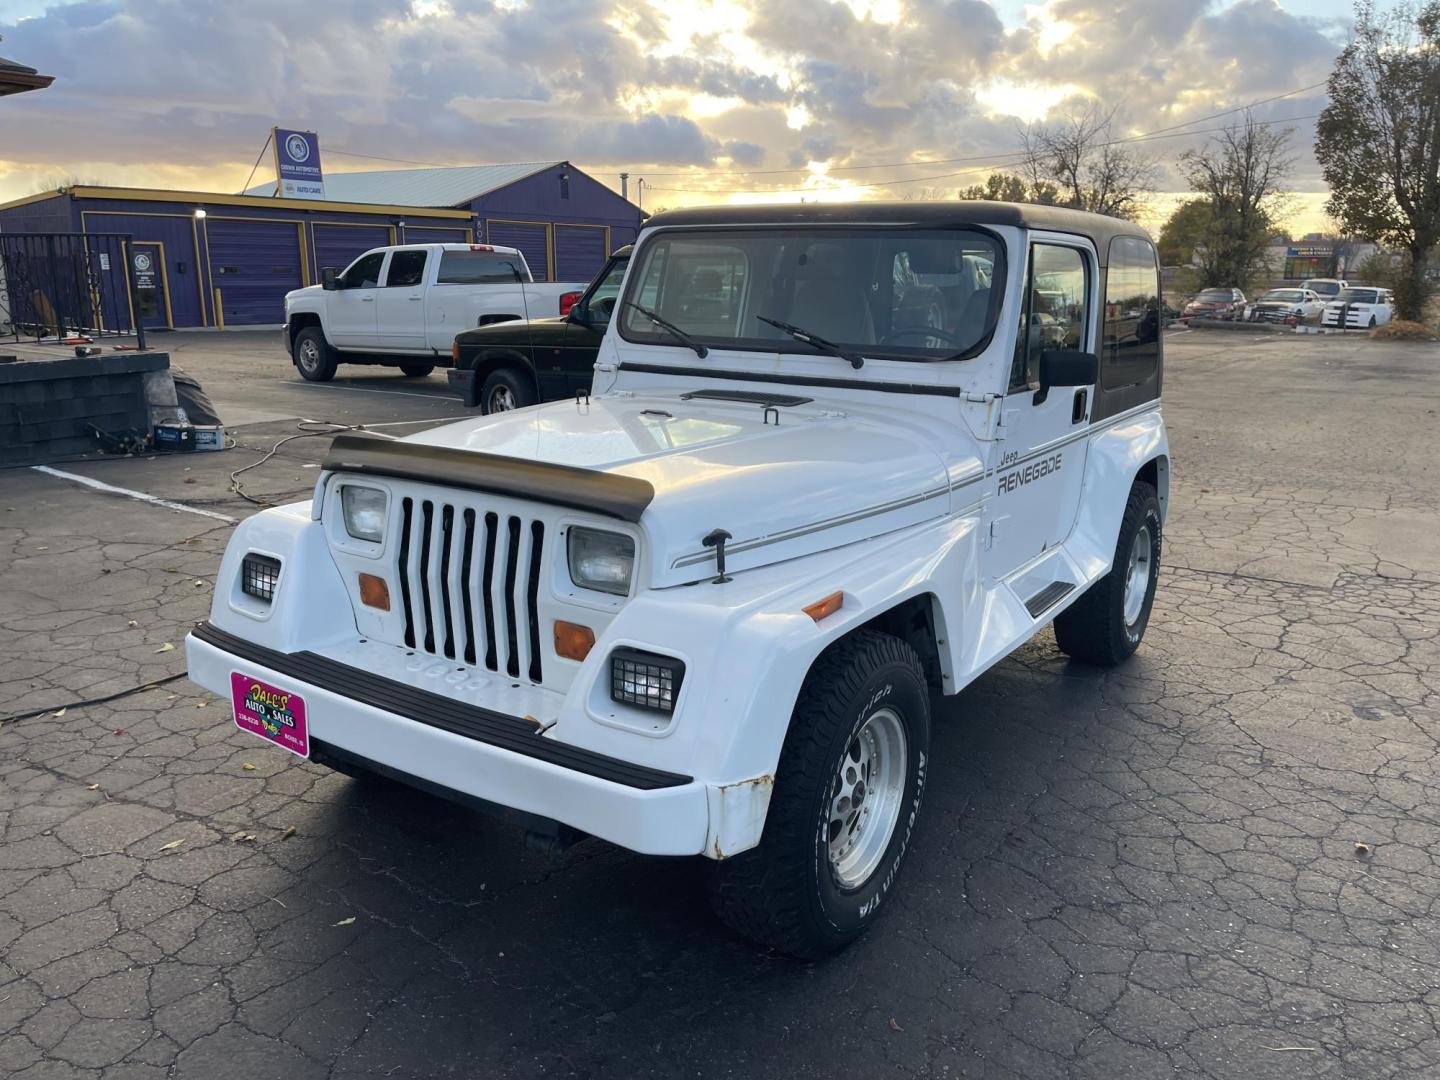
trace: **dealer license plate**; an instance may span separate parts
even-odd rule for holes
[[[234,718],[238,727],[303,757],[309,757],[309,739],[305,704],[301,696],[239,672],[232,672],[231,679]]]

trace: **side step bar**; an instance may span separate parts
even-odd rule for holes
[[[1025,605],[1031,617],[1037,619],[1075,589],[1074,583],[1063,581],[1054,581],[1044,587],[1027,601]]]

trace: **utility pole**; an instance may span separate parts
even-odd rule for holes
[[[644,188],[646,184],[645,178],[641,177],[637,179],[637,205],[639,209],[643,210],[643,200]]]

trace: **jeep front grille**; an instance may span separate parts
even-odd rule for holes
[[[397,564],[404,620],[404,639],[407,647],[486,668],[537,683],[542,681],[538,597],[546,531],[541,521],[427,499],[404,497],[401,501],[402,518]]]

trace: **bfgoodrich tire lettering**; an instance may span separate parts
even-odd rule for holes
[[[832,646],[813,666],[799,697],[783,747],[761,845],[713,867],[711,897],[716,913],[735,930],[761,943],[802,958],[817,958],[842,948],[868,929],[892,893],[911,842],[923,799],[929,756],[929,695],[919,658],[908,644],[888,634],[865,630]],[[892,718],[903,737],[904,765],[895,814],[879,858],[861,861],[867,869],[862,879],[845,882],[832,858],[835,804],[846,765],[859,761],[854,744],[874,717]]]
[[[1134,482],[1125,507],[1111,571],[1089,588],[1077,602],[1055,619],[1054,629],[1058,646],[1072,658],[1104,666],[1114,666],[1132,655],[1143,638],[1151,612],[1158,576],[1162,542],[1160,510],[1155,488],[1145,481]],[[1142,597],[1134,597],[1141,581],[1135,579],[1128,594],[1140,603],[1127,605],[1127,581],[1131,581],[1140,558],[1145,559]]]

